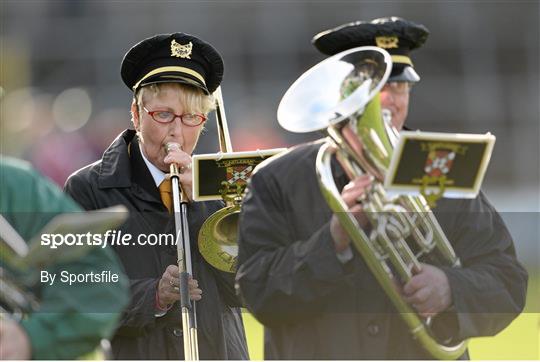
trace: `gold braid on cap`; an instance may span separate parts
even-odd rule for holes
[[[411,60],[408,56],[402,55],[391,55],[391,58],[393,62],[397,63],[401,63],[413,66],[413,64]]]
[[[200,81],[206,86],[205,81],[201,74],[189,68],[177,66],[165,66],[167,67],[162,67],[154,69],[141,78],[133,87],[133,90],[137,89],[141,82],[150,77],[157,74],[168,72],[178,72],[193,76]]]

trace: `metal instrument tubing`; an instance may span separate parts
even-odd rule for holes
[[[228,153],[229,152],[233,152],[232,145],[228,128],[225,112],[223,99],[222,95],[221,86],[219,86],[214,93],[214,97],[216,98],[216,118],[218,134],[220,148],[220,152]]]
[[[187,206],[188,200],[180,185],[178,169],[177,165],[172,164],[170,168],[171,172],[171,180],[172,186],[175,228],[177,239],[178,265],[180,273],[180,286],[179,286],[183,336],[184,354],[185,360],[198,360],[198,346],[195,307],[195,302],[190,302],[189,289],[189,276],[192,275],[192,269],[190,243],[188,222],[187,217]]]
[[[179,191],[179,184],[177,176],[173,175],[171,178],[172,185],[173,199],[173,205],[175,224],[175,229],[177,240],[176,239],[177,244],[178,262],[180,272],[184,272],[186,270],[185,265],[185,252],[183,240],[183,235],[181,227],[182,223],[181,218],[181,214],[176,210],[180,210]]]
[[[185,264],[186,270],[189,275],[193,276],[193,271],[192,266],[190,240],[189,227],[187,217],[187,202],[182,202],[180,206],[180,211],[182,223],[181,222],[182,228],[182,238],[183,246],[185,253]]]
[[[181,312],[182,316],[183,341],[184,349],[184,359],[187,360],[193,360],[192,351],[192,346],[191,335],[189,325],[189,310],[186,308],[182,308]]]
[[[192,352],[191,360],[195,360],[195,361],[199,360],[198,344],[197,329],[198,328],[191,328],[190,332],[190,336],[192,348],[191,354]]]
[[[354,245],[377,280],[408,326],[414,338],[436,359],[455,359],[464,353],[467,343],[463,342],[450,346],[439,344],[430,334],[420,318],[408,303],[406,303],[395,288],[390,278],[384,275],[390,275],[386,263],[380,263],[378,258],[373,258],[377,253],[373,245],[362,229],[359,228],[354,216],[347,212],[348,208],[341,198],[334,181],[331,169],[331,157],[336,151],[336,146],[328,143],[322,145],[317,156],[316,169],[319,182],[323,196],[327,201],[329,206],[349,235]]]

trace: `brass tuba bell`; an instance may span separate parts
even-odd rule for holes
[[[420,317],[401,296],[394,285],[394,280],[409,281],[421,260],[435,265],[460,266],[459,260],[423,196],[391,196],[385,192],[382,184],[389,165],[397,135],[396,129],[383,119],[379,94],[391,71],[392,64],[390,56],[385,50],[375,47],[359,47],[339,53],[315,65],[294,82],[283,97],[278,108],[278,121],[283,128],[297,133],[326,130],[327,140],[318,151],[316,169],[322,194],[350,237],[354,245],[408,327],[412,335],[435,359],[456,359],[465,352],[467,341],[452,343],[438,337],[433,330],[433,319]],[[333,177],[330,165],[334,153],[350,179],[368,173],[375,178],[362,203],[372,229],[369,235],[362,229],[342,199]]]

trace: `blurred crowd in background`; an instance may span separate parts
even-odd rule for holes
[[[520,253],[530,264],[537,265],[539,252],[540,169],[539,52],[539,1],[163,1],[1,0],[1,44],[0,91],[1,95],[0,152],[29,160],[41,171],[61,186],[70,173],[99,158],[102,152],[122,130],[130,126],[129,108],[132,94],[120,80],[120,63],[127,50],[138,41],[154,34],[180,31],[197,35],[214,45],[225,58],[225,75],[222,88],[235,151],[289,146],[306,140],[318,138],[318,134],[296,135],[285,132],[277,124],[276,111],[282,95],[300,74],[324,58],[309,42],[316,33],[351,21],[398,15],[425,25],[432,32],[426,44],[412,59],[423,80],[413,90],[407,125],[413,129],[466,133],[491,133],[498,137],[483,188],[510,224]],[[218,152],[215,126],[212,119],[196,153]]]

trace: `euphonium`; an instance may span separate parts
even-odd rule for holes
[[[404,320],[413,336],[436,359],[455,359],[462,355],[466,348],[466,341],[451,345],[438,339],[431,327],[433,319],[420,317],[402,297],[394,285],[394,279],[406,283],[420,266],[420,262],[458,267],[460,262],[423,196],[387,195],[382,185],[398,133],[389,123],[384,121],[381,110],[379,92],[387,80],[391,70],[391,59],[387,51],[374,47],[359,47],[342,52],[321,62],[306,72],[288,89],[278,108],[278,120],[281,126],[292,132],[307,132],[326,129],[327,141],[320,148],[316,162],[316,169],[322,194],[350,237],[354,245],[377,280]],[[341,197],[332,174],[330,163],[334,153],[350,179],[368,172],[374,179],[371,188],[361,201],[366,215],[372,227],[369,235],[361,228]]]

